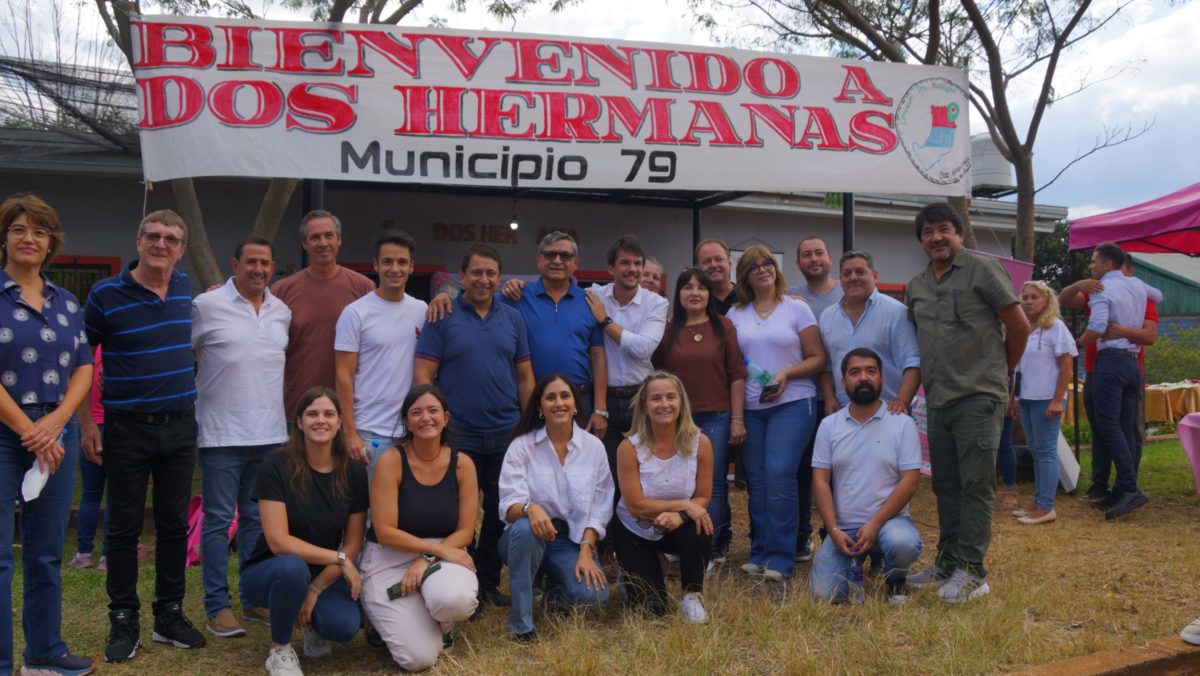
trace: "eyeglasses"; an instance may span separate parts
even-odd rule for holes
[[[156,245],[163,242],[167,247],[174,249],[180,247],[183,243],[182,239],[173,235],[164,235],[157,233],[145,233],[141,236],[149,245]]]
[[[774,268],[775,264],[774,260],[768,258],[757,264],[751,264],[748,268],[748,272],[755,273],[761,270],[770,270]]]
[[[569,262],[575,258],[577,254],[567,251],[545,250],[539,253],[548,261],[556,259],[556,258],[564,262]]]
[[[46,242],[50,240],[52,232],[48,229],[40,227],[29,228],[21,225],[13,225],[8,228],[7,234],[15,237],[19,240],[23,239],[28,235],[32,234],[33,240],[41,242]]]

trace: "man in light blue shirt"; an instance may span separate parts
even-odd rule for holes
[[[1105,243],[1096,247],[1092,257],[1091,276],[1103,282],[1103,291],[1091,294],[1089,300],[1090,316],[1086,331],[1078,338],[1081,347],[1097,341],[1098,354],[1092,376],[1093,433],[1108,451],[1116,468],[1117,477],[1110,497],[1095,503],[1106,510],[1106,519],[1114,520],[1144,505],[1149,499],[1137,488],[1137,476],[1132,453],[1136,440],[1135,411],[1142,382],[1137,360],[1139,345],[1110,331],[1110,324],[1131,329],[1140,329],[1144,322],[1147,297],[1146,288],[1140,281],[1126,277],[1120,272],[1127,254],[1114,243]]]
[[[790,288],[789,292],[800,297],[808,303],[815,317],[819,318],[825,309],[841,300],[843,292],[837,281],[832,275],[832,259],[826,244],[820,237],[807,236],[798,243],[796,264],[804,279],[803,283]]]
[[[841,301],[830,306],[819,316],[819,327],[829,358],[830,368],[820,376],[826,415],[848,405],[850,396],[843,390],[836,392],[832,370],[851,349],[862,347],[869,348],[880,356],[883,364],[883,398],[890,413],[907,415],[913,398],[920,384],[920,357],[915,328],[908,318],[907,309],[902,303],[877,291],[877,274],[872,255],[860,249],[844,252],[839,262],[839,275],[843,296]]]

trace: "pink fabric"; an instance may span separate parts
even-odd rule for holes
[[[1177,434],[1193,472],[1197,492],[1200,496],[1200,412],[1187,414],[1177,424]]]
[[[191,499],[188,510],[188,528],[186,562],[186,568],[201,564],[201,541],[203,529],[203,506],[202,497],[198,495]],[[235,515],[227,534],[228,541],[232,541],[237,532],[238,520],[235,508]]]
[[[1009,274],[1012,280],[1014,290],[1019,298],[1021,286],[1026,282],[1032,279],[1034,267],[1032,263],[1000,256],[982,251],[970,250],[972,253],[992,258],[999,261]]]
[[[93,420],[98,425],[104,423],[104,411],[101,401],[102,357],[102,347],[96,346],[94,353],[94,367],[92,388],[90,392],[90,408]]]
[[[1200,254],[1200,182],[1144,203],[1103,214],[1072,220],[1069,227],[1070,249],[1090,249],[1103,242],[1116,242],[1126,251],[1149,253],[1182,253],[1194,255]]]

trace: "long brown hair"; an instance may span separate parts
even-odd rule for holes
[[[340,418],[342,414],[340,401],[335,391],[320,386],[311,388],[302,394],[294,411],[293,424],[288,440],[280,451],[287,456],[286,466],[289,483],[303,498],[312,480],[306,455],[306,442],[303,431],[299,424],[305,410],[316,400],[322,397],[329,398]],[[334,494],[338,500],[345,500],[349,494],[349,484],[348,473],[349,455],[343,431],[339,426],[332,443],[332,455],[335,465],[332,475]]]

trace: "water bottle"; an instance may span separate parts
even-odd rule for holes
[[[847,575],[847,601],[856,604],[863,604],[865,601],[864,578],[862,565],[863,561],[861,556],[854,556],[850,558],[850,563]]]
[[[775,393],[780,387],[773,374],[747,359],[743,358],[743,362],[747,368],[750,381],[757,382],[761,387],[761,391],[759,397],[759,402],[765,402],[765,398]]]
[[[368,461],[373,461],[378,456],[381,451],[381,442],[377,439],[372,441],[370,445],[370,449],[367,454],[368,458]]]

